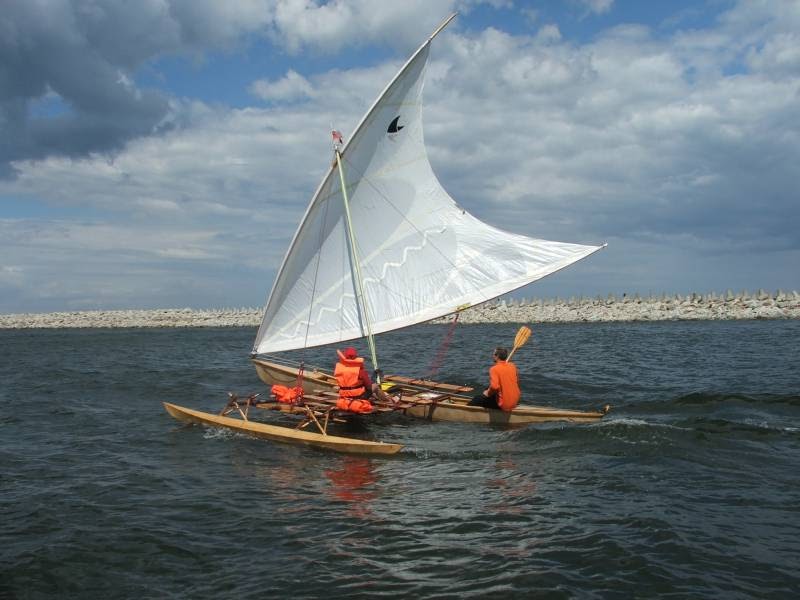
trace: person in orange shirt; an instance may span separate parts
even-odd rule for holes
[[[518,403],[521,395],[518,383],[518,376],[516,367],[513,363],[507,362],[508,352],[506,348],[498,347],[493,352],[494,365],[489,369],[489,386],[481,395],[475,396],[469,405],[510,411],[514,409]]]

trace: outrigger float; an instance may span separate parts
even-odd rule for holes
[[[473,306],[486,302],[563,269],[605,247],[544,240],[502,231],[476,219],[451,198],[434,174],[425,151],[422,122],[422,87],[432,39],[455,17],[451,14],[406,62],[361,120],[346,144],[338,131],[333,131],[333,161],[306,210],[276,276],[250,356],[263,383],[302,388],[302,394],[292,403],[262,402],[254,395],[243,401],[232,394],[220,416],[165,403],[166,410],[178,420],[227,428],[275,441],[301,443],[339,451],[390,454],[400,451],[401,445],[342,437],[328,434],[328,426],[349,416],[336,408],[337,382],[330,373],[285,364],[272,357],[277,353],[367,338],[373,370],[380,372],[374,336],[455,314]],[[392,402],[373,403],[374,413],[397,412],[429,420],[486,423],[533,423],[556,420],[583,422],[601,419],[609,409],[588,412],[522,405],[509,412],[468,406],[470,387],[393,375],[378,380],[392,397]],[[279,410],[302,418],[296,428],[250,420],[250,408]]]
[[[250,396],[243,401],[231,393],[229,402],[219,415],[195,410],[164,402],[164,407],[171,416],[183,422],[226,428],[241,433],[278,442],[301,444],[347,453],[391,455],[399,452],[403,445],[331,435],[327,432],[328,424],[338,418],[332,414],[336,412],[333,406],[310,397],[299,404],[288,406],[273,402],[261,403],[256,400],[256,395]],[[252,407],[271,409],[302,415],[304,418],[296,428],[279,425],[273,425],[249,419],[249,410]],[[319,431],[307,431],[303,429],[312,422]],[[242,418],[234,418],[226,416],[236,410]]]

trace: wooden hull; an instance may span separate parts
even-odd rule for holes
[[[260,359],[252,359],[258,376],[262,382],[269,386],[276,384],[292,387],[296,385],[298,369]],[[316,394],[326,391],[331,391],[336,384],[336,380],[331,375],[318,371],[304,371],[302,386],[305,394]]]
[[[550,422],[555,421],[578,422],[592,422],[602,418],[605,413],[553,409],[527,406],[517,408],[509,412],[478,407],[455,402],[446,401],[424,405],[414,406],[405,410],[406,415],[437,421],[487,423],[498,424],[520,424]]]
[[[418,386],[420,395],[417,400],[419,404],[404,409],[405,414],[414,417],[437,421],[509,424],[539,423],[556,421],[571,422],[590,422],[600,420],[607,413],[600,411],[581,411],[529,406],[520,406],[509,412],[465,405],[468,398],[454,394],[437,402],[425,401],[424,386]],[[253,361],[260,379],[267,385],[279,384],[293,386],[297,381],[297,369],[257,358]],[[332,376],[320,371],[306,371],[303,378],[303,389],[306,394],[317,394],[334,390],[336,383]],[[403,400],[410,403],[415,403],[415,394],[404,393]]]
[[[402,445],[348,438],[300,430],[253,421],[216,415],[195,410],[164,402],[164,407],[170,415],[180,421],[227,428],[242,433],[279,442],[309,445],[345,453],[374,454],[394,454],[402,449]]]

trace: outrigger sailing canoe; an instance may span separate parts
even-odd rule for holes
[[[301,385],[313,408],[303,424],[323,418],[326,426],[316,423],[320,434],[328,442],[327,423],[332,414],[331,399],[337,383],[330,374],[289,365],[273,354],[367,338],[374,370],[379,368],[374,336],[455,313],[496,298],[564,268],[604,247],[533,239],[500,230],[482,222],[457,205],[440,184],[429,163],[423,139],[422,114],[422,88],[432,39],[455,17],[449,16],[405,63],[364,116],[347,142],[334,130],[334,159],[306,210],[276,276],[251,354],[259,376],[266,384]],[[601,418],[605,411],[587,412],[521,406],[510,413],[465,405],[471,388],[391,376],[383,380],[396,386],[401,398],[396,405],[378,410],[401,410],[409,415],[438,420],[517,423],[550,420],[586,421]],[[173,405],[169,413],[190,420],[203,420]],[[302,442],[329,446],[314,438]],[[272,409],[271,403],[254,403]],[[248,413],[238,410],[246,421]]]
[[[427,380],[415,379],[395,375],[383,376],[384,386],[398,400],[398,404],[393,406],[394,410],[410,416],[436,421],[512,424],[539,423],[548,421],[591,422],[603,418],[610,408],[606,406],[596,411],[584,411],[535,406],[521,405],[508,412],[467,405],[471,398],[468,394],[474,391],[471,387],[455,385]],[[278,384],[292,386],[298,382],[298,368],[291,365],[257,358],[252,359],[261,380],[269,385]],[[303,370],[302,387],[306,396],[330,398],[336,396],[336,380],[330,373],[318,370]]]

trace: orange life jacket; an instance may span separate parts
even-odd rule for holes
[[[366,391],[364,386],[359,378],[359,374],[364,362],[363,358],[348,359],[343,355],[341,351],[337,350],[339,361],[335,367],[334,375],[339,386],[339,397],[347,399],[362,396]]]
[[[298,386],[290,388],[279,384],[274,384],[271,389],[271,392],[279,403],[284,403],[291,404],[302,397],[303,392],[302,387]]]
[[[340,410],[364,414],[372,412],[373,407],[369,400],[363,399],[355,399],[340,397],[337,401],[336,407]]]

